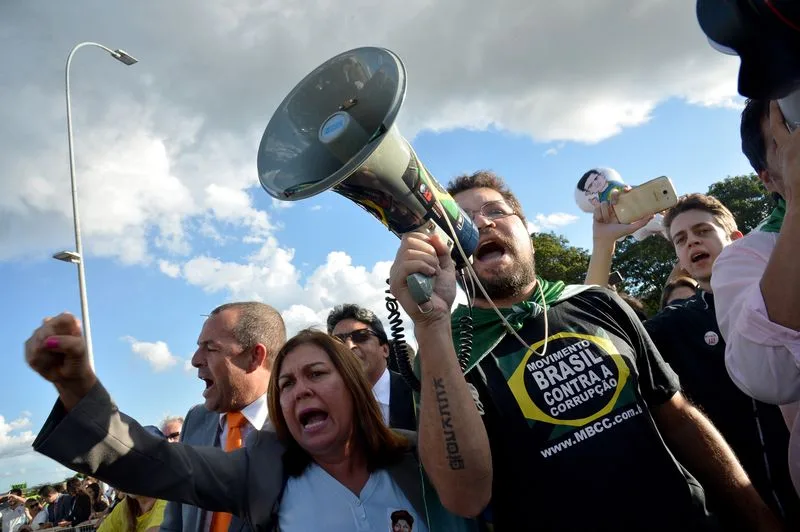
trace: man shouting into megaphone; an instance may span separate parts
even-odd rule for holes
[[[444,505],[460,515],[477,515],[497,531],[518,530],[520,522],[538,530],[704,531],[718,529],[718,520],[706,510],[706,490],[729,510],[732,518],[755,530],[780,530],[780,525],[753,488],[731,450],[707,419],[681,396],[678,377],[663,360],[632,310],[608,289],[551,282],[536,276],[533,247],[519,201],[494,173],[482,172],[454,179],[447,190],[474,221],[480,234],[471,265],[486,294],[475,296],[472,308],[460,304],[452,315],[450,310],[456,294],[456,271],[448,251],[441,242],[422,233],[405,233],[391,271],[391,289],[415,324],[420,372],[419,450],[422,462]],[[435,288],[430,300],[418,305],[409,291],[406,278],[415,272],[435,277]],[[457,360],[456,349],[471,348],[465,376]],[[470,315],[474,331],[458,327]]]

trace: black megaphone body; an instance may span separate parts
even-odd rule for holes
[[[389,50],[375,47],[362,47],[339,54],[312,71],[287,95],[272,117],[263,135],[259,148],[257,162],[260,184],[269,195],[283,201],[301,200],[331,189],[361,206],[398,236],[411,231],[421,231],[438,235],[449,247],[456,266],[462,268],[478,244],[478,231],[472,220],[425,168],[408,142],[399,134],[395,121],[406,94],[406,70],[400,58]],[[416,273],[409,277],[409,286],[416,301],[421,304],[428,300],[433,287],[431,279]]]

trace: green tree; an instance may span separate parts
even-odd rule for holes
[[[746,234],[757,226],[769,213],[772,209],[773,201],[756,174],[749,174],[729,177],[710,186],[708,190],[708,194],[715,197],[728,207],[736,219],[739,230]]]
[[[612,263],[612,270],[618,270],[625,280],[618,286],[619,291],[624,291],[642,301],[648,315],[652,315],[658,311],[662,289],[672,270],[676,259],[673,246],[666,239],[656,235],[641,241],[637,241],[631,237],[619,243]]]
[[[562,235],[557,235],[553,232],[546,233],[535,233],[531,234],[535,250],[536,268],[537,274],[548,280],[563,281],[568,284],[583,284],[588,267],[590,256],[588,250],[569,245],[567,238]]]

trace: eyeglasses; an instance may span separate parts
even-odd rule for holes
[[[495,220],[517,214],[517,212],[511,207],[503,201],[496,200],[484,203],[478,211],[471,211],[464,209],[464,212],[474,221],[477,214],[479,214],[489,220]]]
[[[360,344],[366,342],[369,338],[373,336],[377,337],[377,335],[374,331],[364,328],[366,329],[360,329],[354,330],[348,333],[343,333],[331,335],[335,338],[341,342],[346,344],[349,337],[352,339],[354,343]]]
[[[166,439],[169,441],[178,441],[180,436],[180,432],[174,432],[166,436]]]

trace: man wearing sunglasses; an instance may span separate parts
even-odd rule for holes
[[[178,442],[180,439],[180,435],[183,423],[183,418],[179,416],[171,416],[166,418],[162,421],[160,430],[168,441],[173,442]]]
[[[368,379],[372,385],[374,394],[382,410],[385,421],[389,427],[410,430],[417,430],[413,403],[412,392],[400,374],[388,369],[389,347],[388,340],[382,324],[374,312],[354,304],[344,304],[338,306],[331,311],[327,319],[327,329],[330,334],[349,347],[362,362]]]

